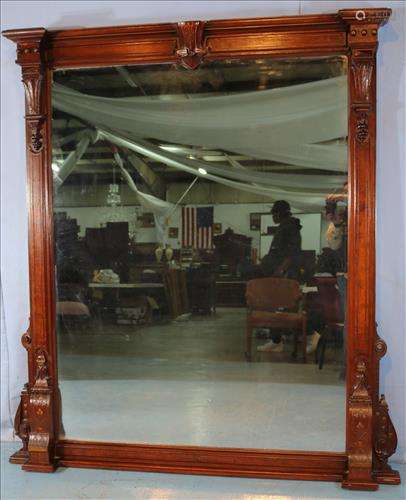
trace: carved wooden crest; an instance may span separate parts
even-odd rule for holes
[[[203,58],[207,51],[204,45],[204,30],[205,22],[201,21],[188,21],[177,23],[178,43],[178,49],[176,53],[182,66],[188,69],[196,69],[201,63]]]

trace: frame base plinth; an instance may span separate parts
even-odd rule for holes
[[[364,480],[366,481],[360,480],[354,480],[344,479],[342,483],[342,488],[345,489],[351,490],[368,491],[375,491],[379,489],[379,485],[376,481],[370,480],[372,481]]]
[[[391,485],[400,485],[401,481],[400,476],[398,471],[394,470],[390,467],[389,466],[387,470],[377,472],[376,475],[377,482],[380,484]]]
[[[50,464],[46,465],[42,464],[34,464],[26,463],[22,465],[22,469],[25,471],[32,472],[51,473],[56,471],[58,465],[54,464]]]
[[[10,456],[9,461],[10,463],[17,464],[24,464],[27,462],[28,458],[28,452],[22,448]]]

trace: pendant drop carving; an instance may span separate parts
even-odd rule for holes
[[[44,146],[44,141],[43,128],[45,120],[40,116],[26,116],[27,134],[28,143],[30,151],[34,154],[37,154],[41,152]]]
[[[369,140],[369,130],[368,115],[366,112],[362,112],[357,114],[357,116],[355,128],[356,128],[355,135],[357,141],[361,144],[366,144]]]
[[[204,45],[204,30],[205,22],[201,21],[187,21],[177,23],[178,43],[178,48],[175,54],[178,56],[180,64],[186,68],[194,70],[200,65],[208,49]]]

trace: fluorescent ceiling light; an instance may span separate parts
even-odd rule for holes
[[[160,145],[159,148],[167,151],[178,152],[183,150],[184,148],[177,146],[164,145]]]

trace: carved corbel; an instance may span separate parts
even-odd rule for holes
[[[184,22],[180,22],[176,25],[178,37],[178,49],[175,51],[181,65],[188,69],[196,69],[201,63],[207,51],[207,47],[205,46],[204,31],[205,22],[201,21],[188,21]]]
[[[14,430],[15,434],[21,439],[23,445],[21,449],[15,453],[9,458],[11,463],[21,464],[25,463],[28,459],[28,455],[29,425],[28,415],[29,395],[29,387],[26,383],[21,393],[21,397],[19,405],[15,416],[14,423]]]
[[[45,68],[43,62],[42,50],[41,49],[45,39],[46,29],[38,28],[23,30],[10,30],[4,33],[5,36],[17,43],[17,63],[22,67],[22,80],[25,91],[26,127],[28,149],[32,154],[36,155],[42,151],[44,144],[44,139],[43,128],[45,121],[45,117],[42,111],[42,98],[43,80]]]
[[[374,442],[375,464],[375,468],[374,472],[378,482],[382,484],[400,484],[400,476],[398,472],[392,469],[388,463],[388,459],[395,453],[397,446],[397,436],[396,431],[390,417],[388,405],[383,394],[381,396],[375,411],[374,428]]]
[[[373,83],[373,77],[375,62],[375,55],[367,59],[358,59],[356,55],[353,55],[351,63],[351,69],[353,84],[352,109],[355,116],[355,139],[360,146],[364,146],[369,143],[370,135],[370,114],[372,109]]]
[[[374,473],[379,484],[390,484],[395,485],[400,484],[400,476],[398,471],[392,469],[387,460],[394,454],[397,448],[397,434],[389,414],[389,408],[384,395],[381,395],[375,406],[374,417]],[[377,379],[379,379],[379,363],[387,351],[387,347],[385,341],[376,334],[375,348],[375,352],[377,356]]]
[[[48,355],[45,349],[39,347],[35,352],[35,369],[36,367],[34,386],[29,390],[28,411],[29,432],[27,449],[28,455],[27,461],[23,465],[23,469],[28,471],[51,472],[55,470],[53,443],[53,423],[52,400],[53,394],[48,367]]]
[[[352,489],[376,490],[379,487],[372,474],[372,447],[373,425],[373,412],[372,399],[367,381],[367,364],[366,359],[359,357],[356,361],[355,383],[348,401],[348,427],[349,431],[348,442],[350,443],[347,451],[348,455],[348,470],[342,484],[343,488]]]
[[[349,62],[351,81],[350,90],[351,94],[352,111],[354,115],[353,126],[355,127],[354,136],[358,145],[363,148],[368,145],[371,133],[370,115],[374,105],[375,92],[374,87],[375,57],[378,44],[378,28],[387,22],[391,14],[391,10],[386,8],[378,9],[367,9],[347,9],[339,11],[338,15],[347,27],[347,42],[350,54]]]
[[[22,65],[22,80],[25,91],[26,115],[26,126],[27,144],[31,153],[36,155],[42,151],[44,144],[44,140],[43,127],[45,123],[45,116],[41,114],[41,105],[43,82],[43,66],[39,59],[35,65]],[[37,49],[31,49],[36,51]]]

